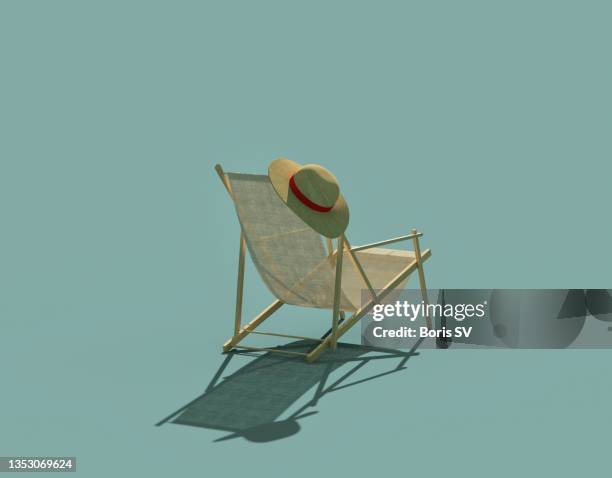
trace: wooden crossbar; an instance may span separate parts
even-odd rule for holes
[[[255,330],[250,332],[251,334],[271,336],[275,336],[279,337],[299,339],[303,340],[307,340],[317,342],[319,342],[323,339],[295,335],[285,334],[272,332],[262,331],[255,331]]]
[[[351,250],[355,252],[366,249],[371,248],[377,247],[394,243],[415,238],[416,237],[422,237],[422,233],[411,234],[394,238],[365,245],[352,247]]]
[[[275,348],[267,348],[257,347],[242,345],[234,345],[233,348],[243,349],[247,350],[256,351],[269,352],[285,354],[295,356],[306,356],[307,354],[302,352],[298,352]]]

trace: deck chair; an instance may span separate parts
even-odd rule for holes
[[[267,175],[225,173],[219,164],[215,169],[234,203],[241,228],[238,262],[238,273],[234,328],[233,336],[222,346],[224,352],[236,349],[266,351],[305,356],[307,361],[313,362],[327,349],[335,350],[338,339],[395,289],[402,286],[416,269],[424,304],[428,303],[423,263],[432,255],[429,248],[421,252],[419,241],[423,234],[414,228],[410,234],[362,246],[351,246],[346,236],[342,234],[334,241],[323,237],[304,222],[280,200]],[[283,304],[332,310],[331,329],[319,339],[300,336],[256,331],[257,327],[278,310]],[[276,299],[250,322],[243,326],[241,321],[246,248],[261,278]],[[259,334],[314,341],[314,347],[308,352],[294,352],[287,349],[261,348],[240,344],[248,334]],[[414,250],[393,250],[380,247],[411,239]],[[362,291],[369,291],[367,302],[362,299]],[[425,315],[427,326],[431,328],[431,319]],[[347,318],[345,312],[352,312]]]

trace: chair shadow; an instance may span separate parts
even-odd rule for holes
[[[301,358],[284,356],[269,352],[262,355],[235,351],[228,353],[203,394],[191,401],[156,424],[160,426],[168,422],[229,432],[230,433],[213,441],[222,441],[240,437],[253,442],[267,442],[290,437],[300,431],[299,420],[319,412],[311,409],[327,394],[352,387],[403,370],[408,359],[419,354],[415,352],[422,341],[418,341],[410,351],[405,352],[394,350],[340,343],[336,351],[323,354],[315,363],[308,363]],[[349,382],[347,380],[371,361],[398,359],[398,363],[387,371]],[[222,378],[223,373],[236,355],[256,356],[256,358],[229,376]],[[314,387],[313,397],[286,418],[278,420],[281,415]],[[296,341],[277,348],[294,351],[305,352],[312,348],[312,343],[305,341]],[[329,374],[345,365],[352,365],[349,369],[332,383],[328,384]]]

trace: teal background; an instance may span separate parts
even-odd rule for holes
[[[610,288],[610,143],[612,7],[604,1],[268,2],[122,1],[1,2],[0,14],[0,455],[77,455],[81,476],[285,475],[411,473],[427,476],[574,476],[609,469],[610,380],[608,351],[423,351],[408,362],[406,370],[325,396],[295,436],[268,443],[253,443],[241,438],[214,443],[224,432],[167,424],[157,428],[154,424],[201,393],[223,360],[219,346],[231,333],[239,229],[229,201],[212,167],[218,161],[229,171],[265,173],[268,162],[281,154],[302,163],[319,162],[335,173],[352,210],[348,236],[355,245],[402,234],[417,226],[425,232],[423,244],[434,251],[427,271],[430,287]],[[326,314],[293,309],[275,325],[315,335],[329,323]],[[251,267],[247,270],[245,313],[253,314],[271,299]],[[389,367],[380,359],[358,374],[364,377]],[[235,357],[238,366],[250,358]]]

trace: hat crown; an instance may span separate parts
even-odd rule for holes
[[[302,194],[306,196],[309,200],[323,207],[332,207],[337,201],[339,197],[340,191],[338,182],[334,175],[322,166],[314,164],[307,164],[298,170],[294,175],[294,180],[296,185]]]

